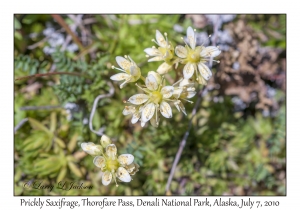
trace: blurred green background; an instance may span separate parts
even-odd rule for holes
[[[99,101],[93,123],[95,129],[105,126],[105,134],[112,138],[118,149],[118,154],[127,153],[133,154],[140,168],[130,183],[120,183],[118,188],[112,183],[106,187],[101,184],[100,170],[93,165],[93,158],[81,150],[80,143],[85,142],[99,143],[100,137],[89,130],[88,122],[94,99],[100,94],[108,93],[110,76],[119,72],[110,68],[116,64],[114,57],[128,55],[138,64],[144,76],[151,70],[155,71],[161,62],[148,63],[143,50],[154,45],[151,39],[155,38],[155,29],[168,33],[168,38],[174,45],[183,44],[180,38],[185,36],[187,27],[191,26],[197,29],[197,43],[207,45],[219,45],[222,52],[218,59],[222,62],[212,67],[213,76],[210,80],[195,117],[193,118],[191,131],[174,176],[170,189],[172,195],[286,195],[286,20],[286,15],[106,15],[27,15],[19,14],[14,16],[14,75],[15,79],[38,74],[51,74],[47,76],[36,76],[15,80],[14,85],[14,191],[15,195],[165,195],[165,187],[180,142],[187,128],[194,104],[185,104],[188,117],[173,108],[173,119],[162,118],[158,129],[149,125],[142,129],[139,123],[132,125],[129,117],[121,115],[124,108],[122,101],[139,92],[133,82],[120,90],[119,83],[114,83],[115,91],[114,96]],[[82,183],[93,186],[93,190],[73,190],[67,191],[55,188],[40,190],[23,188],[25,182],[42,181],[44,185],[57,183],[61,181]],[[173,70],[167,80],[172,84],[176,74]],[[63,72],[59,75],[51,75],[52,72]],[[178,71],[182,72],[183,65],[179,65]],[[206,39],[209,34],[213,34],[211,40]]]

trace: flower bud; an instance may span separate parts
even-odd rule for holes
[[[102,145],[105,149],[107,145],[111,144],[111,141],[109,137],[105,135],[102,135],[102,136],[100,140],[101,145]]]

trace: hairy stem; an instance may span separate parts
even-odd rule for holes
[[[196,103],[192,111],[192,116],[189,123],[188,128],[185,133],[183,139],[181,140],[179,148],[176,154],[175,159],[172,166],[170,174],[168,178],[167,184],[166,187],[166,194],[169,195],[171,194],[170,189],[170,185],[174,175],[176,167],[179,161],[183,150],[187,141],[192,124],[192,121],[199,107],[203,93],[207,91],[206,90],[207,86],[203,86],[202,91],[201,89],[198,93],[198,98]],[[219,27],[219,16],[216,18],[218,18],[215,24],[214,25],[214,34],[217,34]],[[213,47],[217,42],[217,35],[213,40]],[[210,68],[212,65],[212,57],[209,64]]]
[[[192,121],[199,107],[203,93],[205,92],[207,86],[203,86],[203,88],[199,91],[197,95],[198,97],[197,101],[192,111],[192,115],[190,120],[189,123],[188,128],[185,133],[183,139],[181,140],[179,148],[176,154],[175,159],[172,166],[170,174],[168,178],[167,184],[166,187],[166,194],[168,195],[172,194],[170,192],[170,185],[174,175],[176,168],[181,156],[183,150],[186,144],[188,137],[190,133],[190,130],[192,126]]]

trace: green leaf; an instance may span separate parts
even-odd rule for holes
[[[70,169],[76,176],[81,178],[82,176],[82,174],[78,167],[72,162],[71,163],[69,160],[68,165]]]
[[[69,143],[68,142],[68,146],[67,146],[69,151],[72,152],[73,152],[76,146],[77,146],[77,141],[78,135],[76,132],[72,137]]]
[[[14,29],[17,29],[15,30],[20,29],[22,28],[20,27],[22,27],[20,22],[19,21],[15,16],[14,19]]]
[[[57,122],[55,121],[57,121],[56,116],[56,112],[51,112],[50,117],[50,132],[53,133],[55,131]]]
[[[57,144],[62,148],[65,148],[66,146],[64,142],[64,141],[57,137],[54,138],[54,139]]]
[[[20,196],[23,192],[23,187],[15,185],[14,188],[14,195],[16,196]]]
[[[29,122],[32,127],[33,128],[37,130],[40,130],[45,132],[49,134],[50,135],[52,135],[51,131],[46,127],[38,121],[32,118],[28,118]]]
[[[57,177],[56,181],[57,183],[63,180],[67,174],[67,167],[65,167],[67,166],[63,167],[60,171],[58,176]]]

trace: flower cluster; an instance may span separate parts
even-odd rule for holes
[[[149,62],[154,61],[159,61],[164,60],[165,62],[156,70],[160,74],[165,74],[170,71],[173,64],[177,66],[179,62],[185,65],[183,69],[183,75],[184,79],[190,79],[196,71],[196,79],[199,84],[206,84],[206,82],[212,75],[211,70],[204,64],[212,58],[218,56],[221,52],[218,47],[211,46],[205,47],[203,45],[199,46],[196,46],[196,38],[195,33],[192,27],[188,27],[187,32],[187,39],[189,44],[185,43],[185,47],[180,45],[176,46],[175,50],[171,43],[167,40],[167,35],[165,32],[166,40],[163,36],[157,29],[156,34],[156,41],[152,40],[159,46],[157,50],[154,45],[152,48],[148,48],[144,50],[147,54],[146,57],[155,56],[147,61]]]
[[[194,87],[188,87],[192,84],[184,85],[178,85],[180,81],[179,81],[172,86],[166,86],[164,78],[159,74],[153,71],[149,71],[145,81],[145,86],[141,87],[142,86],[137,85],[145,94],[138,94],[134,95],[128,99],[128,102],[132,104],[130,106],[126,106],[122,113],[125,115],[132,115],[131,123],[135,123],[140,119],[142,128],[149,121],[156,128],[159,124],[159,116],[158,112],[160,112],[163,117],[168,118],[172,118],[172,111],[171,107],[169,103],[173,103],[179,111],[181,110],[186,115],[185,109],[183,105],[181,100],[185,100],[192,97],[196,94]]]
[[[205,63],[211,60],[211,58],[218,56],[221,52],[218,47],[211,46],[207,47],[202,46],[196,46],[196,39],[194,30],[190,27],[187,28],[187,42],[185,46],[178,45],[174,48],[172,44],[168,39],[166,32],[163,36],[160,31],[156,30],[156,37],[152,40],[159,47],[145,48],[146,57],[151,57],[147,62],[160,61],[164,61],[156,71],[149,71],[145,79],[141,74],[141,70],[133,60],[128,56],[117,56],[116,61],[119,67],[112,66],[112,68],[122,72],[109,77],[113,81],[123,81],[119,87],[122,88],[129,83],[135,82],[142,78],[144,85],[135,84],[144,93],[138,93],[130,97],[126,103],[128,103],[123,110],[123,115],[132,115],[131,121],[133,124],[140,121],[143,128],[148,121],[155,127],[159,126],[160,115],[166,118],[172,118],[172,110],[171,105],[174,105],[178,111],[187,115],[183,102],[193,102],[188,100],[196,95],[194,79],[200,84],[205,85],[212,75],[211,71]],[[99,146],[91,142],[80,144],[83,150],[94,157],[93,164],[102,171],[102,185],[109,185],[113,179],[118,187],[117,181],[130,182],[134,174],[139,170],[139,166],[134,162],[134,156],[130,154],[124,154],[117,156],[117,148],[106,135],[102,135]],[[164,75],[171,71],[174,64],[177,70],[179,63],[184,64],[182,78],[177,81],[172,85],[165,85],[166,81]]]
[[[148,54],[145,56],[148,57],[153,56],[153,58],[149,59],[148,62],[157,61],[166,61],[160,65],[156,71],[160,74],[164,74],[168,73],[171,69],[172,65],[177,62],[179,60],[175,58],[174,53],[174,48],[167,38],[167,33],[165,33],[166,38],[159,32],[161,31],[156,30],[156,40],[151,40],[156,43],[159,47],[157,49],[154,45],[152,48],[147,48],[143,51]]]
[[[87,153],[93,156],[95,156],[93,162],[103,173],[102,178],[102,184],[106,186],[114,179],[116,186],[118,186],[117,181],[118,180],[125,182],[129,182],[132,180],[131,176],[135,174],[139,169],[139,165],[133,162],[134,160],[134,156],[130,154],[123,154],[117,157],[117,149],[115,145],[111,143],[110,138],[105,135],[101,136],[100,145],[96,145],[91,142],[81,144],[82,149]]]
[[[116,69],[121,71],[124,73],[119,73],[114,75],[110,77],[110,79],[116,81],[120,81],[125,80],[120,86],[120,88],[122,88],[128,83],[137,81],[140,78],[141,74],[140,69],[136,64],[130,57],[125,55],[125,58],[117,55],[116,60],[121,69],[114,66],[111,67],[114,69]]]
[[[180,113],[180,111],[187,115],[182,101],[192,102],[188,100],[196,95],[194,79],[200,84],[206,85],[212,74],[211,71],[205,63],[211,60],[211,58],[218,56],[221,52],[218,47],[210,46],[206,47],[202,46],[196,46],[196,39],[194,30],[190,27],[187,28],[187,37],[188,43],[184,46],[179,45],[174,48],[171,42],[168,40],[167,33],[162,34],[160,31],[156,30],[156,36],[152,41],[158,45],[158,47],[147,48],[143,51],[147,54],[146,57],[151,57],[147,62],[160,61],[165,61],[158,67],[157,71],[149,71],[146,78],[141,76],[140,68],[136,64],[129,56],[122,57],[117,55],[116,60],[120,68],[112,67],[124,72],[112,76],[111,79],[118,81],[125,80],[120,86],[122,89],[126,83],[135,82],[140,78],[144,81],[145,85],[135,85],[145,93],[139,93],[130,97],[127,102],[130,105],[126,105],[122,115],[132,115],[131,121],[133,124],[140,121],[142,128],[149,121],[153,126],[157,127],[159,124],[160,114],[166,118],[172,118],[172,109],[170,104],[175,106]],[[184,64],[182,75],[181,79],[172,85],[166,85],[164,75],[172,70],[172,66],[175,65],[175,69],[177,69],[179,63]],[[214,60],[212,61],[219,62]]]

